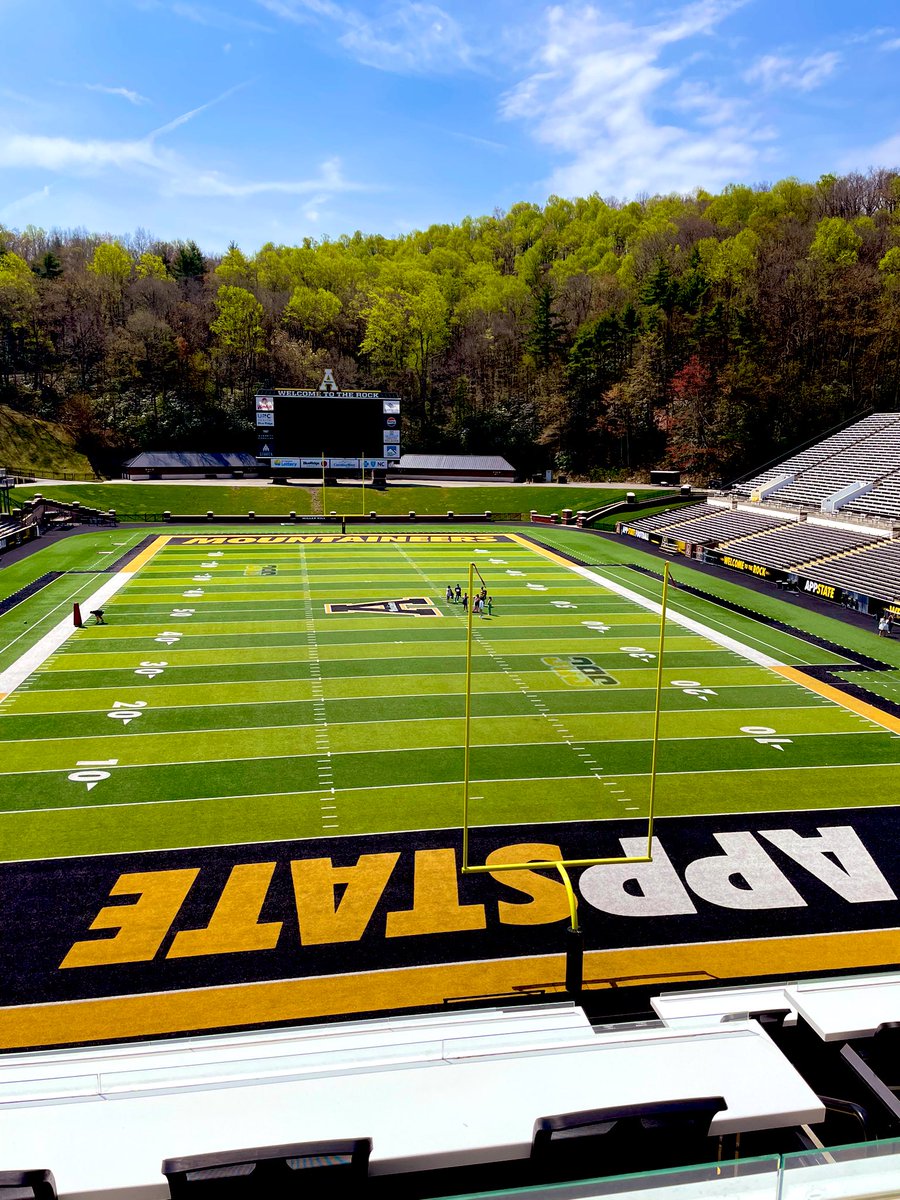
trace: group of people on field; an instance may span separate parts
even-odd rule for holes
[[[488,595],[486,587],[482,587],[481,591],[474,595],[472,599],[472,614],[484,616],[486,609],[488,617],[492,616],[493,597]],[[469,599],[468,592],[463,592],[459,584],[455,586],[448,584],[446,591],[446,599],[448,603],[461,604],[464,611],[468,611]]]

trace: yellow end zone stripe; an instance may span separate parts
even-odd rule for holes
[[[776,673],[831,701],[844,708],[854,712],[895,733],[900,733],[900,718],[884,711],[864,701],[852,696],[829,684],[811,677],[801,670],[790,666],[777,666],[770,668]]]
[[[476,998],[500,998],[511,993],[564,993],[564,955],[451,964],[317,978],[305,978],[0,1009],[0,1048],[9,1049],[72,1044],[340,1016],[393,1011]],[[585,955],[585,984],[588,989],[744,978],[754,975],[792,975],[880,966],[895,963],[898,929],[590,952]]]
[[[168,544],[172,535],[160,535],[147,547],[130,562],[122,568],[122,572],[130,574],[138,571],[142,567],[161,549]]]

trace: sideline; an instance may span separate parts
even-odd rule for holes
[[[30,675],[64,644],[74,630],[71,615],[67,615],[8,668],[0,674],[0,701],[4,700]],[[102,606],[129,581],[132,575],[169,541],[169,535],[159,537],[149,546],[91,595],[82,602],[86,611]]]
[[[858,698],[852,697],[733,638],[667,607],[667,620],[702,635],[716,644],[737,654],[851,711],[896,734],[900,733],[900,718]],[[540,543],[527,541],[518,534],[511,534],[512,538],[520,544],[532,546],[535,552],[564,565],[576,573],[631,601],[648,611],[661,615],[661,604],[644,596],[605,576],[573,562]]]

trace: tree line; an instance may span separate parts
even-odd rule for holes
[[[549,200],[396,237],[361,234],[244,251],[233,243],[222,257],[205,255],[195,241],[161,243],[142,230],[119,239],[75,231],[0,228],[0,403],[67,425],[83,450],[108,471],[138,448],[256,449],[252,394],[277,386],[310,386],[331,366],[340,386],[393,389],[405,396],[404,450],[505,454],[522,473],[553,466],[579,476],[634,475],[656,465],[680,468],[698,481],[729,478],[867,409],[895,409],[900,401],[900,172],[873,170],[806,183],[789,178],[770,185],[617,201],[598,197]]]

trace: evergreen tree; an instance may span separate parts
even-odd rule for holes
[[[205,275],[206,267],[202,252],[195,241],[191,240],[178,246],[172,265],[171,270],[175,278],[180,280],[199,279]]]

